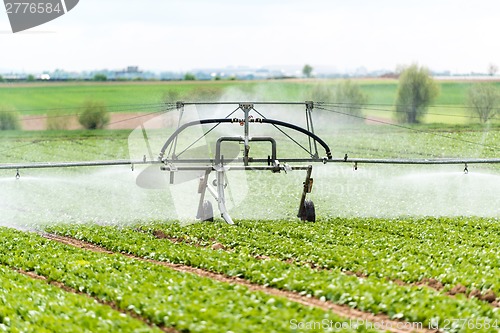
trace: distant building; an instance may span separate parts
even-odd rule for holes
[[[139,73],[139,67],[137,66],[128,66],[126,72],[129,73]]]

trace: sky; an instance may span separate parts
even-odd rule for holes
[[[326,67],[342,72],[364,67],[368,70],[384,69],[393,70],[399,65],[418,63],[436,71],[449,70],[453,73],[486,72],[490,63],[500,65],[500,46],[498,35],[500,28],[500,1],[496,0],[376,0],[256,0],[250,1],[214,0],[80,0],[79,4],[64,16],[25,32],[12,34],[4,7],[0,12],[0,71],[16,71],[33,72],[58,69],[71,70],[119,69],[134,65],[146,70],[161,71],[185,71],[197,68],[222,68],[231,66],[268,67],[311,65],[316,68]]]

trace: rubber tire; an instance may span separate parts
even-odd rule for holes
[[[214,216],[213,207],[211,202],[207,200],[206,200],[203,202],[201,222],[202,221],[213,222],[214,220]]]
[[[305,200],[304,204],[304,208],[303,213],[302,220],[310,222],[315,222],[316,220],[315,208],[314,203],[310,200]]]

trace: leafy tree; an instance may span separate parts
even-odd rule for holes
[[[196,76],[194,74],[190,73],[186,73],[184,76],[184,80],[188,81],[192,81],[196,80]]]
[[[302,70],[303,75],[308,78],[310,78],[312,75],[313,67],[308,64],[304,65],[304,66]]]
[[[175,103],[183,98],[178,90],[174,90],[170,89],[171,90],[167,90],[163,95],[163,101],[168,104]]]
[[[427,110],[427,108],[439,94],[439,88],[432,77],[431,77],[428,69],[424,67],[420,67],[416,64],[414,64],[402,70],[399,80],[397,95],[396,108],[398,119],[403,122],[412,123],[418,123]]]
[[[14,109],[2,106],[0,106],[0,130],[17,130],[21,128],[19,120],[19,116],[17,112],[16,113]]]
[[[362,108],[368,101],[368,95],[361,90],[360,86],[350,80],[345,80],[335,86],[318,85],[313,88],[310,97],[313,101],[333,103],[334,105],[334,110],[346,114],[353,115],[358,117],[362,116]],[[345,115],[337,114],[336,118],[345,122],[355,120],[357,117],[348,117]]]
[[[104,82],[102,81],[107,81],[107,76],[104,74],[95,74],[93,80],[95,81],[99,81]]]
[[[0,75],[0,82],[4,82],[4,79],[2,75]]]
[[[499,108],[500,106],[500,92],[494,85],[485,83],[480,83],[474,85],[469,89],[467,103],[470,108],[471,112],[478,115],[481,122],[484,123],[493,118],[498,114],[500,114]]]
[[[198,87],[190,92],[189,94],[189,98],[194,101],[215,101],[219,100],[222,95],[223,91],[223,90],[217,87],[209,87],[201,86],[203,87]]]
[[[334,95],[334,102],[338,104],[338,110],[344,113],[353,114],[351,115],[361,116],[361,112],[362,108],[368,101],[368,97],[361,89],[358,85],[354,83],[350,80],[345,80],[336,87]]]
[[[95,129],[101,129],[105,127],[109,122],[109,116],[106,109],[105,105],[101,102],[92,101],[88,101],[84,103],[83,109],[78,119],[80,124],[86,129],[94,130]]]
[[[31,82],[35,81],[35,76],[31,74],[29,75],[28,75],[26,80],[29,82]]]

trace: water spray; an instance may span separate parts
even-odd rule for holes
[[[292,171],[306,171],[306,176],[299,191],[300,195],[297,217],[304,221],[316,221],[316,212],[314,204],[307,196],[313,191],[312,169],[314,164],[350,163],[356,172],[361,164],[420,165],[465,165],[463,172],[468,175],[470,164],[500,164],[500,158],[475,158],[389,159],[352,158],[346,153],[341,157],[334,157],[327,142],[314,132],[313,114],[316,104],[310,100],[305,102],[180,102],[174,103],[179,115],[175,131],[166,138],[157,158],[153,157],[150,140],[143,125],[141,125],[141,132],[147,148],[138,159],[122,160],[0,164],[0,170],[16,170],[16,179],[20,179],[19,169],[67,168],[78,167],[118,166],[129,165],[132,171],[138,166],[146,167],[137,178],[137,185],[148,187],[158,186],[160,174],[168,175],[169,185],[191,180],[198,180],[198,199],[196,219],[210,221],[214,218],[213,206],[206,196],[212,196],[222,217],[229,225],[234,223],[227,206],[226,193],[229,173],[233,171],[269,171],[274,174],[285,173]],[[300,105],[304,107],[306,123],[305,127],[286,121],[270,118],[259,108],[264,105],[271,107]],[[235,109],[224,117],[206,118],[184,122],[184,107],[200,105],[217,107],[230,106]],[[253,135],[253,129],[266,126],[271,127],[305,152],[304,157],[292,156],[286,148],[284,154],[278,156],[278,140],[272,135]],[[225,135],[218,137],[215,143],[215,152],[209,156],[199,153],[208,151],[208,145],[192,148],[197,144],[218,126],[225,127],[236,126],[241,129],[241,134],[231,136]],[[194,140],[183,150],[179,150],[179,143],[187,130],[193,127],[201,127],[210,126],[202,135]],[[251,145],[263,143],[271,146],[267,158],[259,158],[251,155]],[[243,156],[239,156],[239,148],[232,153],[222,153],[222,144],[242,145]],[[307,145],[302,145],[298,139],[299,135],[307,138]],[[195,157],[183,157],[190,152],[194,153]],[[211,183],[208,178],[215,173],[215,178]],[[320,109],[324,109],[324,104],[319,103]]]

